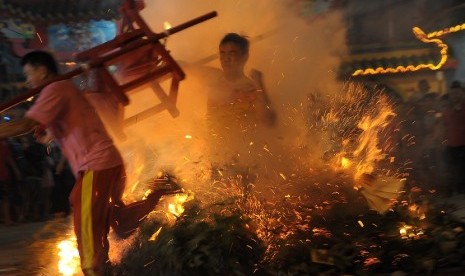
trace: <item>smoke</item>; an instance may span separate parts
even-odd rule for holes
[[[322,14],[304,17],[299,15],[301,7],[300,3],[304,3],[309,1],[276,0],[246,1],[213,0],[203,1],[174,0],[167,3],[163,1],[148,1],[147,7],[140,12],[154,32],[163,32],[163,23],[168,22],[173,26],[212,11],[217,11],[218,16],[205,22],[178,33],[168,39],[167,46],[175,59],[192,63],[217,53],[219,40],[227,33],[234,32],[248,36],[252,41],[249,66],[265,72],[271,95],[279,101],[300,101],[303,92],[298,91],[317,87],[325,90],[335,83],[336,72],[338,68],[340,59],[346,53],[345,34],[345,27],[340,9]],[[214,60],[207,65],[219,67],[218,61]]]
[[[128,164],[134,161],[134,155],[144,155],[145,176],[150,177],[155,169],[169,169],[188,183],[208,181],[210,172],[210,164],[206,154],[208,147],[206,140],[205,112],[206,108],[206,89],[201,77],[191,74],[189,68],[193,65],[206,68],[219,68],[219,62],[215,57],[218,50],[218,43],[226,33],[233,32],[248,36],[251,41],[250,57],[246,70],[257,69],[263,73],[265,84],[273,106],[278,112],[278,126],[273,129],[263,130],[263,139],[267,145],[266,151],[263,151],[261,160],[281,160],[278,164],[265,161],[268,173],[279,176],[282,169],[275,166],[295,166],[282,160],[291,154],[287,149],[292,148],[298,149],[305,141],[308,131],[306,127],[307,99],[308,93],[322,99],[340,93],[341,85],[336,78],[340,59],[346,54],[345,32],[342,11],[334,10],[319,14],[309,14],[305,17],[300,15],[304,6],[312,1],[283,0],[205,0],[201,1],[183,0],[174,0],[168,1],[152,0],[146,2],[146,8],[140,13],[153,32],[163,32],[164,21],[174,26],[212,11],[217,11],[217,17],[170,36],[166,42],[166,47],[186,71],[187,77],[181,84],[178,101],[180,116],[174,118],[165,111],[125,129],[129,139],[120,145]],[[144,90],[131,94],[131,105],[125,110],[127,118],[155,104],[159,101],[150,90]],[[130,164],[128,170],[134,169],[138,165]]]

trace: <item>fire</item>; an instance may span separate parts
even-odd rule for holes
[[[415,204],[411,204],[410,206],[409,204],[408,210],[417,217],[418,217],[419,220],[422,220],[426,218],[426,211],[425,206],[423,206]]]
[[[350,167],[351,163],[350,159],[346,158],[347,157],[342,157],[341,160],[341,164],[342,168],[346,168]]]
[[[346,175],[351,175],[354,181],[354,188],[364,196],[370,208],[375,210],[381,214],[387,212],[396,201],[403,186],[404,182],[397,172],[390,171],[383,161],[391,161],[390,148],[385,141],[391,140],[391,136],[395,135],[394,124],[396,115],[388,98],[380,93],[367,102],[362,87],[348,85],[348,92],[340,99],[335,99],[329,109],[333,112],[338,111],[330,116],[325,113],[323,127],[324,131],[331,130],[328,134],[334,141],[340,141],[338,145],[331,146],[324,154],[333,153],[331,163],[335,172],[343,169]],[[340,105],[343,108],[335,108]]]
[[[353,154],[356,159],[361,159],[356,168],[356,173],[354,177],[355,179],[359,179],[364,174],[369,174],[374,172],[375,166],[378,161],[383,160],[386,156],[379,147],[379,136],[384,127],[386,127],[389,122],[389,118],[395,115],[392,110],[391,107],[386,104],[381,106],[381,110],[373,116],[364,116],[358,125],[359,129],[363,130],[363,131],[359,138],[358,145]]]
[[[162,227],[161,227],[153,234],[152,235],[149,239],[149,241],[153,241],[156,240],[156,239],[161,231],[162,229]]]
[[[405,226],[401,227],[399,231],[402,237],[406,237],[408,232],[408,231],[412,229],[412,226],[407,225],[403,225]]]
[[[172,202],[168,203],[168,212],[172,214],[176,217],[179,217],[183,213],[185,209],[183,205],[187,200],[188,200],[189,196],[187,193],[183,193],[181,194],[177,194],[173,196],[170,200]]]
[[[393,111],[392,107],[384,97],[380,97],[376,104],[376,110],[371,110],[364,114],[360,114],[360,119],[351,123],[355,125],[357,129],[361,131],[359,134],[350,134],[342,140],[340,150],[335,159],[337,168],[341,167],[345,169],[349,168],[355,165],[355,172],[354,179],[359,180],[363,174],[370,174],[374,172],[378,161],[389,158],[380,147],[380,137],[392,120],[396,115]],[[335,118],[331,121],[338,122],[338,117],[346,116],[343,114],[335,114],[331,116]]]
[[[123,152],[126,154],[125,159],[131,161],[127,163],[127,167],[126,174],[127,180],[126,179],[127,186],[125,192],[123,195],[123,201],[128,202],[139,200],[139,194],[141,194],[137,190],[144,181],[143,174],[146,173],[147,166],[146,165],[146,159],[144,155],[145,153],[140,149],[130,150],[123,148]]]
[[[399,232],[401,236],[402,239],[419,239],[424,234],[423,230],[413,226],[409,225],[404,225],[400,227]]]
[[[58,243],[57,247],[58,247],[59,251],[58,255],[59,255],[58,269],[60,274],[67,276],[74,275],[80,268],[80,262],[79,253],[77,248],[77,244],[75,235],[73,233],[69,238]]]
[[[80,269],[80,260],[79,253],[77,247],[76,237],[73,232],[68,239],[61,241],[57,244],[59,251],[58,269],[60,274],[66,276],[71,276],[76,274]],[[187,201],[192,199],[188,193],[182,193],[166,198],[167,202],[167,212],[175,216],[176,218],[180,216],[185,210],[183,204]],[[161,232],[162,228],[161,226],[150,238],[149,240],[155,240],[158,235]]]

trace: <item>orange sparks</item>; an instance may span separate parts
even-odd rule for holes
[[[419,239],[424,234],[422,230],[410,225],[404,225],[400,227],[399,232],[401,236],[402,239]]]
[[[171,29],[172,26],[171,25],[169,22],[165,21],[163,24],[165,30],[167,30]]]
[[[40,43],[43,43],[42,39],[39,33],[37,32],[36,34],[40,41]]]

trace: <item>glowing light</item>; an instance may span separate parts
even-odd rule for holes
[[[410,225],[404,225],[400,227],[399,232],[400,234],[402,239],[419,239],[424,234],[423,230],[420,229]]]
[[[172,26],[171,25],[169,22],[165,21],[163,24],[165,30],[167,30],[171,29]]]
[[[345,138],[341,140],[340,152],[336,154],[334,160],[335,170],[345,169],[345,173],[353,173],[354,185],[354,189],[359,191],[365,198],[370,208],[380,213],[386,213],[396,201],[400,191],[405,183],[395,175],[388,175],[380,169],[380,160],[388,160],[388,155],[380,145],[387,135],[386,130],[389,130],[393,119],[396,115],[389,100],[384,97],[379,97],[376,102],[376,106],[369,107],[370,111],[362,114],[358,114],[356,121],[351,122],[357,125],[357,130],[345,133]],[[338,114],[335,114],[330,116],[335,118],[334,122],[338,122],[345,123],[344,118]],[[353,94],[353,98],[343,100],[348,103],[357,102],[357,96]],[[348,171],[347,167],[352,167]]]
[[[414,214],[418,217],[418,219],[422,220],[426,218],[425,208],[416,204],[411,204],[410,206],[409,204],[408,210]]]
[[[40,43],[43,43],[43,41],[39,33],[37,32],[36,34],[39,39]]]
[[[185,209],[183,205],[188,199],[189,195],[187,193],[183,193],[181,194],[177,194],[170,200],[172,200],[171,203],[168,204],[168,209],[169,213],[173,214],[174,216],[178,217],[183,213]]]
[[[160,227],[149,239],[149,241],[152,241],[156,240],[156,239],[161,231],[162,229],[162,227]]]
[[[428,38],[439,37],[440,37],[447,34],[456,32],[461,31],[465,29],[465,23],[451,27],[443,29],[444,30],[434,31],[432,32],[427,34]]]
[[[366,267],[367,267],[381,263],[381,262],[378,258],[374,257],[370,257],[372,258],[368,258],[364,261],[363,265]]]
[[[344,157],[342,157],[341,160],[341,164],[342,168],[348,168],[351,164],[350,160],[348,158]]]
[[[79,253],[77,247],[76,237],[73,234],[69,239],[59,242],[57,246],[59,249],[59,254],[58,252],[59,257],[58,266],[59,274],[67,276],[75,275],[80,269],[80,262]]]
[[[368,174],[372,173],[377,162],[384,159],[385,155],[379,147],[379,139],[378,137],[379,133],[388,122],[390,117],[395,115],[390,107],[386,105],[382,105],[379,113],[373,117],[369,116],[364,116],[357,126],[363,131],[359,138],[359,143],[353,154],[355,157],[359,157],[362,161],[358,163],[356,173],[354,179],[360,179],[363,174]]]
[[[125,192],[122,199],[129,200],[134,200],[134,198],[127,198],[135,196],[135,192],[137,188],[141,183],[143,177],[143,173],[146,167],[144,160],[143,152],[137,151],[130,151],[130,156],[131,162],[128,163],[127,176],[127,180],[128,186],[127,188],[129,192]],[[147,190],[145,195],[147,197]]]
[[[192,136],[188,134],[186,134],[185,137],[185,139],[192,139]]]
[[[356,70],[351,76],[366,75],[370,75],[390,73],[406,72],[410,72],[417,71],[423,69],[437,70],[441,68],[446,62],[448,57],[448,45],[439,39],[433,37],[438,37],[438,35],[425,34],[419,27],[414,27],[412,30],[415,36],[420,40],[425,43],[435,43],[440,50],[441,57],[440,60],[437,64],[432,64],[430,63],[426,64],[412,65],[392,67],[386,67],[388,68],[380,67],[374,68],[360,69]]]
[[[408,232],[412,227],[408,225],[404,225],[406,226],[401,227],[399,231],[401,236],[404,237],[406,237]]]

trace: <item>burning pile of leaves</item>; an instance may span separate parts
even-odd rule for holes
[[[446,209],[435,208],[423,198],[424,205],[407,204],[410,195],[400,199],[387,214],[381,215],[369,209],[358,192],[327,182],[323,190],[320,184],[313,184],[299,195],[289,195],[273,202],[258,198],[252,194],[241,194],[240,188],[231,186],[223,188],[222,194],[228,196],[208,206],[203,206],[200,202],[193,200],[186,203],[184,213],[173,223],[168,223],[162,214],[156,214],[142,227],[116,268],[116,275],[321,275],[341,274],[368,275],[376,273],[392,273],[396,271],[407,273],[431,273],[437,270],[454,267],[459,269],[464,266],[465,252],[465,227],[453,218]],[[343,176],[332,175],[333,183],[349,180]],[[317,191],[321,192],[320,197],[310,196]]]
[[[199,197],[186,203],[184,212],[168,222],[165,213],[157,213],[148,220],[139,232],[115,269],[118,275],[336,275],[344,274],[369,275],[384,273],[426,274],[453,268],[459,270],[465,266],[465,226],[453,218],[451,209],[434,201],[436,193],[415,187],[409,180],[403,166],[409,163],[396,156],[398,127],[395,113],[386,98],[373,94],[369,95],[353,86],[340,96],[328,101],[320,97],[311,97],[312,105],[322,107],[303,117],[309,118],[308,137],[299,140],[309,144],[288,144],[298,153],[274,154],[273,159],[281,163],[273,173],[283,179],[274,183],[256,183],[252,188],[236,179],[232,178],[207,184],[207,192],[195,192]],[[321,160],[321,164],[308,162],[308,156]],[[320,150],[309,152],[309,148]],[[406,139],[402,134],[399,139]]]
[[[200,208],[199,202],[191,201],[186,204],[186,211],[171,226],[156,219],[152,219],[142,227],[132,246],[127,251],[116,270],[118,275],[235,275],[252,275],[264,253],[264,246],[255,233],[248,228],[249,221],[240,214],[231,209],[223,213],[220,208],[230,204],[223,202],[209,208]]]

